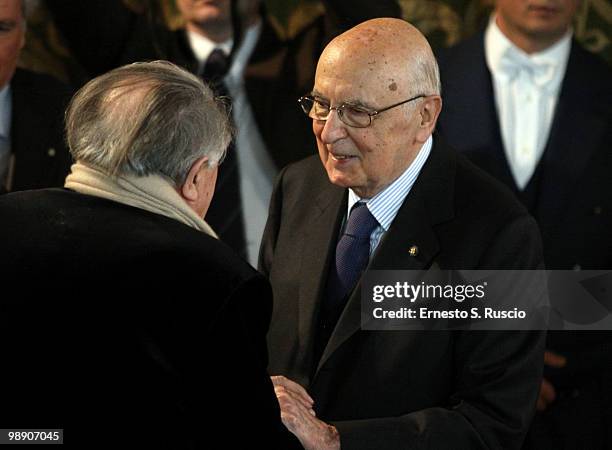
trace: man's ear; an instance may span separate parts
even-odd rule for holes
[[[438,118],[442,108],[442,98],[438,95],[433,95],[425,98],[421,105],[420,112],[420,122],[417,134],[418,140],[424,142],[433,132]]]
[[[196,201],[200,194],[198,187],[199,183],[203,177],[202,170],[207,168],[208,162],[208,157],[202,157],[195,161],[191,167],[184,183],[181,187],[180,190],[181,195],[188,201]]]

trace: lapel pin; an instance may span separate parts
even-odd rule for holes
[[[52,147],[47,150],[47,153],[49,157],[54,157],[56,154],[56,152],[55,148]]]
[[[414,245],[410,247],[409,252],[410,256],[414,257],[418,255],[418,251],[419,251],[417,246],[415,245]]]

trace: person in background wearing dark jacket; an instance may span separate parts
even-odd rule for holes
[[[538,222],[542,234],[545,265],[550,269],[591,270],[612,268],[612,85],[612,71],[605,63],[586,51],[573,39],[571,23],[579,4],[578,0],[533,1],[529,0],[498,0],[495,10],[485,30],[474,37],[438,55],[446,107],[441,115],[439,130],[451,145],[461,151],[475,163],[511,188]],[[541,384],[537,415],[527,441],[527,447],[535,449],[612,449],[612,332],[592,332],[556,331],[548,334],[544,377]]]
[[[16,69],[17,60],[24,45],[26,25],[25,4],[20,0],[1,0],[0,5],[0,192],[62,186],[69,169],[71,161],[68,151],[64,144],[62,129],[63,111],[70,95],[70,89],[58,81],[46,75],[22,69]]]
[[[10,387],[1,400],[0,425],[9,428],[65,428],[70,441],[84,448],[109,448],[114,441],[132,448],[277,448],[283,432],[279,408],[267,371],[266,334],[271,312],[271,291],[267,281],[219,240],[204,219],[213,194],[218,166],[232,137],[226,112],[199,78],[166,61],[123,66],[89,82],[74,96],[66,116],[67,138],[75,163],[63,189],[49,189],[5,194],[0,199],[0,268],[4,293],[0,302],[0,352],[12,361],[0,373],[1,385]],[[250,419],[235,421],[236,408]]]

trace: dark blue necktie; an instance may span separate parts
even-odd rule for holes
[[[358,202],[352,208],[343,233],[337,243],[335,257],[331,264],[327,283],[326,296],[321,307],[320,328],[315,351],[317,362],[320,357],[325,346],[341,314],[350,295],[368,264],[370,251],[370,235],[379,224],[364,202]]]
[[[210,54],[202,70],[202,78],[214,87],[218,87],[222,82],[223,79],[230,69],[230,60],[223,50],[216,48]],[[222,94],[227,94],[227,92],[223,92]]]
[[[242,203],[240,191],[240,177],[235,145],[233,141],[227,150],[226,157],[220,166],[214,195],[205,219],[218,234],[221,240],[238,252],[241,256],[246,257],[246,243]],[[226,102],[230,102],[229,92],[222,80],[230,68],[230,60],[221,49],[215,49],[208,58],[202,73],[202,77],[214,90],[216,95],[225,97]]]

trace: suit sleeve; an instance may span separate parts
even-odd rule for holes
[[[247,448],[258,442],[265,444],[266,449],[292,450],[303,449],[297,439],[283,425],[280,416],[280,410],[269,375],[266,369],[268,361],[268,352],[266,340],[272,309],[272,293],[269,283],[259,275],[240,287],[232,294],[230,305],[224,315],[228,320],[221,323],[219,329],[227,341],[228,332],[233,334],[237,326],[241,325],[238,332],[230,342],[237,342],[233,349],[224,347],[220,350],[238,364],[232,372],[226,374],[235,380],[229,384],[239,387],[234,394],[236,402],[227,401],[234,406],[240,404],[240,414],[250,418],[249,423],[238,427],[245,441],[239,448]]]
[[[266,369],[268,358],[266,338],[271,312],[271,303],[272,293],[268,282],[258,276],[238,288],[232,295],[217,327],[219,342],[225,343],[220,347],[219,362],[227,361],[226,366],[230,369],[219,375],[225,377],[224,386],[235,386],[235,392],[227,393],[228,413],[235,408],[243,417],[248,418],[247,423],[237,424],[236,430],[245,436],[236,440],[245,444],[259,442],[271,448],[278,448],[282,438],[286,438],[286,432],[280,418],[280,411],[271,381]]]
[[[453,336],[455,378],[453,391],[448,394],[448,405],[415,411],[398,417],[385,417],[333,423],[340,433],[342,450],[393,449],[401,448],[443,450],[460,449],[520,449],[534,412],[542,371],[545,333],[538,331],[516,332],[456,331]],[[515,269],[536,269],[542,266],[541,245],[535,222],[529,216],[523,216],[504,226],[497,234],[481,261],[482,268]],[[424,372],[422,376],[436,376]]]

